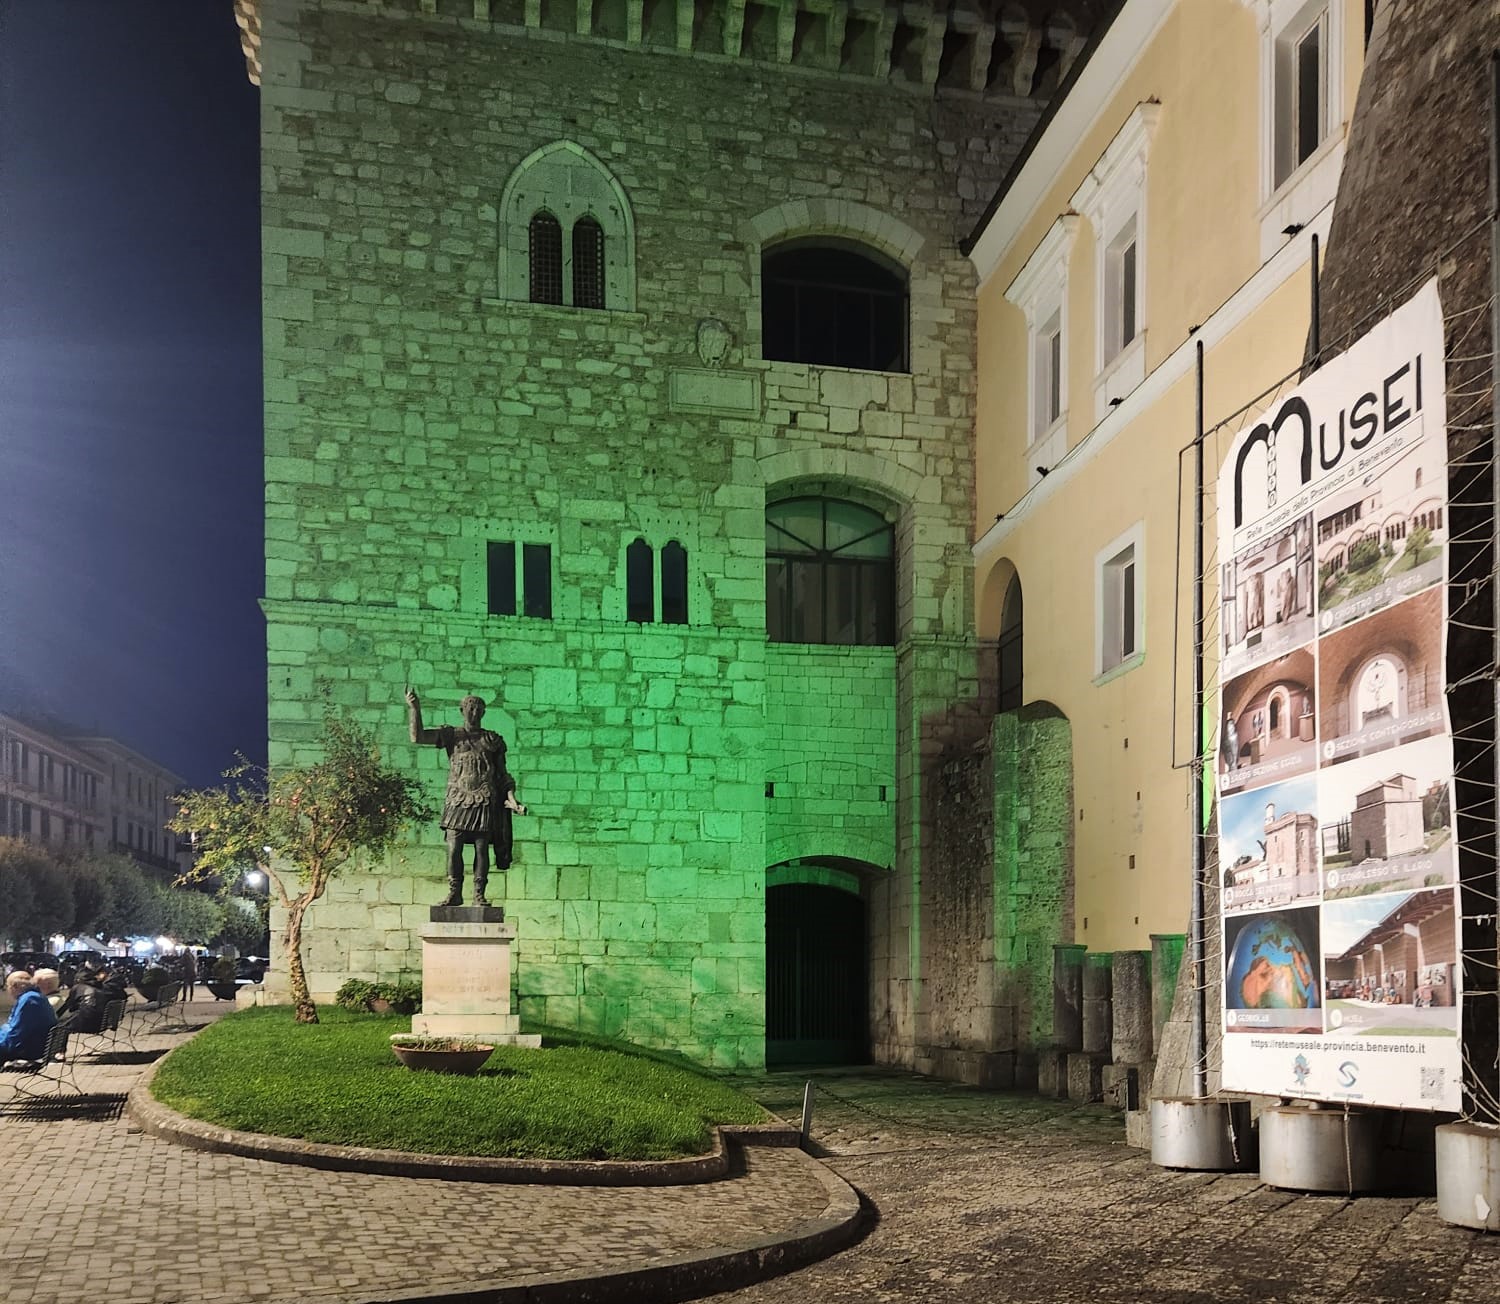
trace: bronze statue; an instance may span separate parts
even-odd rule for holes
[[[463,698],[459,706],[465,725],[423,729],[419,697],[409,686],[404,693],[409,709],[410,741],[442,747],[449,757],[449,773],[440,826],[444,830],[448,854],[447,865],[448,895],[442,906],[462,905],[465,844],[473,844],[473,905],[485,907],[491,848],[501,873],[510,867],[513,847],[512,812],[525,814],[526,808],[515,799],[515,781],[506,768],[506,743],[500,735],[480,727],[486,704],[473,694]]]

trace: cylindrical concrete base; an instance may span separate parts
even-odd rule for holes
[[[1291,1190],[1356,1193],[1379,1189],[1380,1113],[1372,1111],[1348,1112],[1338,1109],[1314,1109],[1280,1105],[1266,1110],[1260,1116],[1260,1174],[1266,1184]]]
[[[1160,1167],[1201,1171],[1250,1171],[1256,1167],[1256,1147],[1251,1122],[1250,1101],[1212,1098],[1160,1098],[1151,1102],[1151,1159]]]
[[[1500,1127],[1470,1123],[1453,1123],[1436,1128],[1437,1205],[1440,1218],[1451,1224],[1500,1233]]]

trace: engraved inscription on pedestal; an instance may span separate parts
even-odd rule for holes
[[[417,1034],[473,1037],[500,1043],[539,1046],[540,1037],[519,1033],[519,1016],[511,1011],[511,945],[517,935],[514,925],[477,919],[432,922],[420,931],[423,939],[423,1010],[413,1018],[412,1031]],[[501,913],[498,908],[440,907],[447,914],[466,916]]]

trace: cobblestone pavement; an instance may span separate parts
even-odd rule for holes
[[[548,1274],[636,1266],[781,1231],[823,1212],[827,1193],[794,1152],[757,1148],[746,1151],[744,1171],[727,1180],[697,1186],[642,1188],[510,1186],[339,1173],[189,1150],[136,1132],[125,1117],[31,1119],[0,1108],[0,1159],[9,1195],[42,1199],[6,1236],[7,1262],[0,1266],[0,1299],[6,1304],[171,1304],[356,1299],[379,1293],[518,1282]],[[89,1093],[126,1093],[140,1072],[140,1064],[81,1067],[78,1084]],[[186,1024],[201,1024],[217,1012],[210,1001],[187,1007]],[[142,1050],[165,1050],[183,1038],[180,1033],[141,1038]],[[9,1100],[13,1075],[0,1071],[0,1107]]]
[[[1254,1176],[1169,1173],[1153,1167],[1145,1153],[1124,1146],[1122,1121],[1101,1106],[1083,1107],[939,1084],[905,1074],[869,1070],[817,1074],[813,1134],[833,1168],[877,1206],[880,1220],[861,1244],[798,1272],[712,1299],[721,1304],[781,1304],[942,1300],[946,1304],[1136,1304],[1272,1304],[1496,1304],[1500,1299],[1500,1239],[1440,1223],[1433,1200],[1294,1195],[1263,1186]],[[739,1082],[763,1103],[790,1120],[799,1117],[804,1077],[786,1074]]]

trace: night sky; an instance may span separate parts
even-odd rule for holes
[[[229,0],[0,0],[0,703],[27,705],[116,737],[199,785],[214,782],[237,750],[263,760],[266,744],[264,626],[257,603],[263,589],[257,137],[258,91],[248,82]]]

